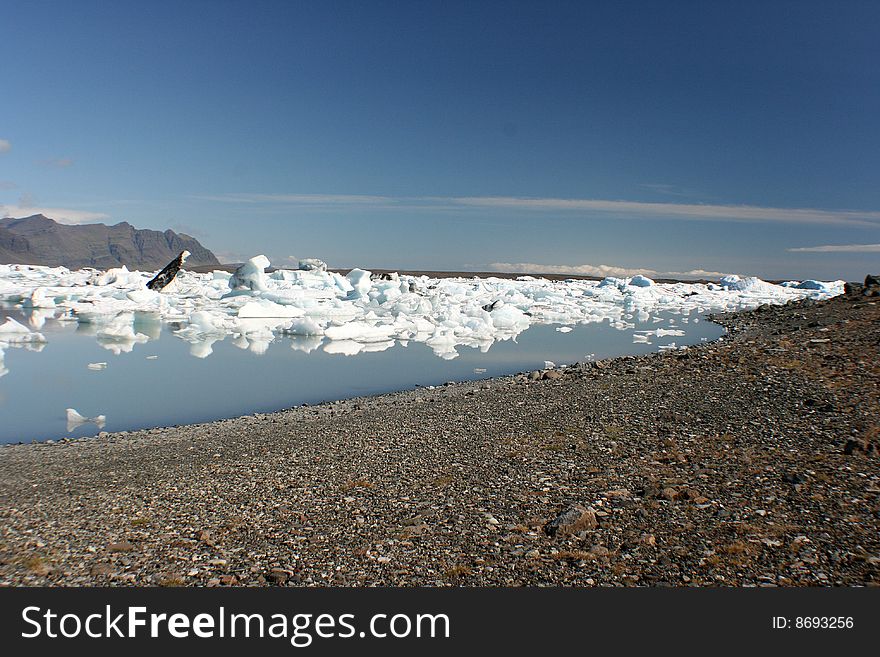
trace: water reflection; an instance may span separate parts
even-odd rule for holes
[[[373,340],[333,339],[316,335],[291,335],[279,330],[276,320],[248,319],[235,334],[224,333],[205,322],[163,322],[150,313],[137,313],[101,323],[73,322],[53,308],[0,308],[0,326],[11,317],[21,328],[0,335],[0,442],[92,435],[103,428],[112,431],[205,421],[317,402],[459,380],[474,379],[549,367],[545,361],[561,364],[625,354],[639,354],[717,338],[723,332],[717,325],[669,313],[624,315],[616,319],[562,326],[535,324],[523,331],[509,330],[496,339],[462,338],[450,330],[403,341],[381,337],[381,330]]]

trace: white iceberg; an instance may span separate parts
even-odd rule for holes
[[[103,429],[106,423],[106,416],[102,414],[94,417],[85,417],[73,408],[66,408],[67,427],[67,431],[72,432],[77,428],[85,424],[92,423],[96,425],[99,429]]]

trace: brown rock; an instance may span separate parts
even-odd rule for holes
[[[104,563],[97,563],[92,566],[90,570],[90,574],[94,576],[108,576],[112,574],[114,569],[110,564]]]
[[[135,546],[131,543],[127,541],[120,541],[122,542],[112,543],[107,546],[108,551],[113,552],[129,552],[134,550]]]
[[[544,372],[542,378],[545,380],[553,380],[562,378],[562,374],[555,370],[549,370]]]
[[[596,528],[598,524],[595,511],[591,508],[586,508],[580,505],[571,505],[564,510],[553,520],[544,527],[545,532],[551,536],[573,534],[582,531]]]
[[[658,497],[664,499],[671,501],[675,501],[678,497],[678,491],[671,487],[667,487],[661,490]]]

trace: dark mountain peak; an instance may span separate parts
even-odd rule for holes
[[[191,253],[186,265],[193,266],[219,265],[217,258],[194,238],[169,229],[165,231],[137,229],[125,221],[110,226],[100,223],[81,225],[61,224],[41,214],[20,218],[8,218],[0,220],[0,263],[39,264],[53,266],[65,266],[70,268],[93,267],[104,269],[125,265],[131,269],[154,270],[162,267],[185,250]]]

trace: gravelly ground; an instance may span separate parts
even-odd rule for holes
[[[523,375],[302,408],[208,424],[127,433],[53,445],[19,445],[0,448],[0,584],[15,585],[859,585],[880,583],[880,492],[878,396],[880,303],[851,295],[822,303],[802,302],[719,318],[731,333],[720,342],[671,353],[572,366],[535,382]],[[545,526],[573,504],[575,525],[549,536]]]

